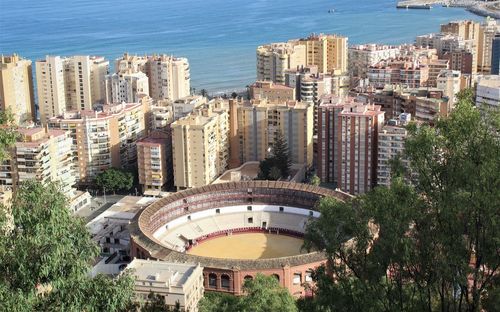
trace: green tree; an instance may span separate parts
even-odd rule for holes
[[[212,292],[206,292],[204,296],[199,303],[199,312],[236,312],[237,307],[239,303],[239,297],[224,293]]]
[[[236,99],[238,97],[238,93],[234,92],[231,93],[231,98]]]
[[[319,177],[315,174],[311,177],[310,182],[310,184],[315,186],[319,186],[321,183],[321,181]]]
[[[281,178],[287,178],[290,173],[291,161],[289,155],[288,146],[286,141],[284,137],[279,130],[276,135],[273,143],[271,149],[271,155],[262,161],[260,163],[259,167],[258,180],[278,180]]]
[[[96,178],[96,184],[100,189],[104,189],[106,190],[115,192],[121,190],[129,190],[133,186],[134,178],[133,174],[129,172],[120,169],[114,168],[110,168],[99,174]]]
[[[291,161],[287,142],[284,136],[281,131],[277,131],[272,147],[272,153],[274,158],[276,162],[276,166],[281,170],[282,177],[288,177],[289,173],[290,173]]]
[[[208,91],[206,89],[202,89],[201,88],[200,93],[203,97],[207,97],[208,95]]]
[[[262,274],[257,274],[254,279],[248,280],[245,281],[243,288],[245,295],[241,299],[240,306],[242,312],[290,312],[297,311],[295,300],[286,288],[280,286],[278,280],[272,276],[266,276]]]
[[[68,209],[67,200],[57,184],[51,183],[45,186],[38,182],[29,181],[21,185],[13,201],[11,210],[14,227],[4,232],[0,237],[0,299],[0,306],[8,311],[120,311],[126,308],[131,302],[133,287],[133,279],[126,273],[115,280],[101,275],[91,279],[88,274],[92,262],[98,254],[98,247],[92,240],[82,219],[73,217]],[[6,214],[2,213],[0,217],[0,228],[5,228]]]
[[[0,161],[3,161],[7,159],[9,155],[8,151],[9,147],[13,145],[16,141],[19,134],[16,130],[16,126],[13,121],[12,115],[9,109],[6,111],[0,111]]]
[[[325,250],[329,260],[327,265],[314,274],[316,295],[311,304],[316,311],[478,311],[482,309],[496,310],[498,302],[495,297],[499,290],[498,281],[495,277],[500,267],[500,163],[499,114],[493,112],[481,118],[480,111],[472,105],[472,94],[464,94],[449,118],[438,121],[435,128],[409,126],[410,135],[405,145],[406,153],[405,158],[409,160],[413,185],[408,185],[399,174],[395,174],[390,188],[380,187],[345,204],[328,198],[320,202],[321,217],[310,221],[305,236],[307,249]]]

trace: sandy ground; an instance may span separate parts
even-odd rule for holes
[[[219,258],[234,259],[259,259],[281,257],[296,255],[302,253],[300,249],[303,243],[302,239],[282,235],[258,233],[247,233],[243,234],[238,234],[216,238],[204,242],[194,247],[187,253],[195,255]]]

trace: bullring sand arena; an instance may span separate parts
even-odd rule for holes
[[[301,247],[303,243],[301,239],[294,237],[282,235],[262,233],[245,233],[243,234],[237,234],[219,237],[203,242],[190,249],[188,253],[193,255],[229,259],[262,259],[286,257],[301,254]]]

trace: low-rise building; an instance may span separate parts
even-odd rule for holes
[[[429,76],[429,66],[427,65],[425,60],[410,58],[395,58],[381,61],[375,65],[368,68],[367,76],[371,85],[377,88],[382,88],[388,84],[400,84],[410,88],[417,88],[422,86],[426,86]]]
[[[489,75],[487,76],[483,76],[479,81],[477,86],[476,97],[476,105],[480,107],[484,105],[485,106],[490,108],[497,109],[500,107],[500,75]]]
[[[372,66],[381,61],[387,59],[395,58],[399,56],[400,50],[399,46],[395,46],[372,44],[365,44],[361,45],[353,45],[349,47],[348,51],[349,75],[353,78],[367,78],[367,71],[368,67]]]
[[[198,312],[198,303],[203,296],[204,291],[203,272],[203,268],[199,264],[179,263],[171,263],[160,261],[135,259],[127,266],[135,280],[135,293],[138,301],[149,301],[148,295],[152,292],[162,298],[167,306],[174,307],[178,303],[183,311],[190,312]]]

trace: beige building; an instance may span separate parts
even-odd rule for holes
[[[492,57],[493,39],[496,34],[500,33],[500,26],[494,18],[487,17],[484,22],[480,26],[479,32],[478,53],[478,72],[485,74],[489,74],[491,71],[491,63]]]
[[[458,101],[456,96],[461,90],[466,88],[467,84],[467,78],[461,75],[460,71],[450,70],[444,70],[437,76],[437,88],[444,91],[444,95],[450,99],[452,107]]]
[[[199,265],[183,263],[170,263],[159,261],[134,259],[126,268],[130,270],[135,282],[135,293],[138,301],[148,301],[148,295],[153,292],[164,300],[166,305],[174,308],[177,302],[178,302],[182,310],[188,312],[198,312],[198,303],[203,296],[204,290],[203,268]]]
[[[224,101],[218,100],[214,100],[209,103],[195,109],[188,115],[178,120],[171,124],[172,132],[172,146],[174,177],[174,184],[179,189],[183,189],[207,185],[211,183],[227,169],[229,158],[229,117],[227,105]]]
[[[367,78],[367,68],[374,65],[380,61],[387,59],[399,57],[400,49],[398,46],[393,46],[373,44],[365,44],[363,45],[357,45],[349,46],[348,51],[348,63],[349,75],[353,78]]]
[[[404,58],[400,57],[399,58],[384,60],[368,68],[367,74],[368,80],[370,85],[376,88],[382,88],[386,85],[397,84],[403,85],[412,88],[416,88],[427,85],[429,76],[429,67],[426,59],[418,59],[407,57]]]
[[[130,103],[137,102],[142,95],[149,95],[149,81],[147,75],[142,72],[132,72],[131,69],[108,75],[106,79],[106,92],[107,96],[106,101],[107,104],[116,103]]]
[[[313,160],[313,131],[314,113],[313,104],[294,101],[286,101],[278,103],[270,103],[265,100],[258,100],[244,101],[240,99],[230,101],[231,128],[230,134],[231,138],[231,166],[236,167],[245,162],[263,160],[272,153],[272,146],[276,134],[280,131],[287,140],[291,161],[296,164],[305,164],[311,167]]]
[[[287,86],[280,84],[276,84],[271,81],[258,81],[250,86],[250,98],[255,99],[265,99],[270,102],[278,102],[295,100],[295,88]]]
[[[462,51],[471,53],[472,57],[472,74],[477,73],[478,55],[477,51],[478,47],[478,40],[474,38],[469,39],[465,39],[457,34],[451,33],[436,33],[434,34],[430,34],[418,36],[416,38],[416,45],[418,46],[431,48],[436,49],[440,58],[441,58],[447,53]]]
[[[51,117],[57,116],[66,111],[73,110],[87,110],[92,109],[94,104],[105,102],[105,78],[109,70],[109,62],[102,57],[88,56],[75,56],[66,58],[62,58],[58,56],[46,56],[45,60],[40,60],[36,62],[36,71],[38,102],[40,112],[40,116],[42,123],[46,123]]]
[[[298,66],[304,66],[306,63],[306,48],[304,45],[300,45],[293,41],[285,43],[274,43],[267,45],[259,46],[257,49],[257,81],[272,81],[279,84],[284,84],[285,80],[285,71],[292,68],[296,68]]]
[[[203,105],[207,103],[207,98],[200,95],[190,95],[179,99],[173,102],[172,105],[174,120],[176,120],[186,116],[191,113],[194,109]]]
[[[137,160],[139,181],[143,192],[153,191],[154,192],[159,192],[163,190],[165,185],[172,181],[173,177],[172,166],[172,155],[171,136],[164,132],[155,131],[147,137],[137,141]]]
[[[477,87],[476,96],[476,106],[484,108],[495,109],[499,109],[500,105],[500,75],[488,75],[481,78],[478,83]]]
[[[52,128],[65,130],[70,132],[72,139],[73,164],[77,179],[80,184],[90,184],[98,174],[111,167],[124,168],[136,166],[137,156],[136,141],[145,136],[149,127],[151,99],[143,96],[138,103],[126,103],[103,106],[101,111],[91,111],[87,110],[81,111],[66,112],[58,117],[54,117],[49,120],[49,126]]]
[[[13,115],[14,120],[18,125],[28,121],[35,121],[35,115],[33,85],[31,62],[30,60],[20,58],[17,54],[9,56],[1,56],[0,61],[0,110],[5,111],[10,110]]]
[[[68,131],[40,128],[18,128],[19,137],[18,141],[11,149],[11,155],[10,159],[5,161],[0,168],[0,184],[11,189],[15,193],[19,185],[24,182],[30,180],[36,180],[42,183],[57,182],[61,188],[61,192],[67,196],[70,203],[70,208],[73,212],[85,205],[90,204],[90,194],[76,191],[73,187],[76,183],[72,165],[73,159],[71,146],[72,140]]]
[[[343,36],[319,34],[319,35],[313,34],[306,38],[298,40],[299,44],[306,46],[306,65],[310,66],[313,65],[317,66],[320,73],[341,74],[347,73],[348,63],[348,38]]]
[[[141,72],[146,73],[147,56],[143,56],[131,55],[128,53],[124,53],[122,57],[115,60],[115,72],[117,73],[122,72],[126,72],[130,70],[132,72]]]
[[[155,100],[163,100],[168,99],[173,101],[190,95],[190,70],[187,58],[181,58],[164,55],[154,55],[147,58],[146,68],[146,72],[145,72],[149,79],[149,95]]]

